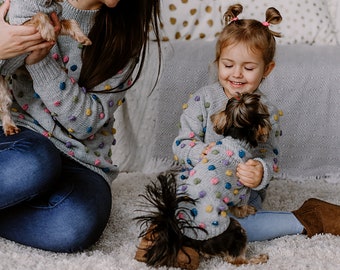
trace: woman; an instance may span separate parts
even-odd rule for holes
[[[34,29],[23,26],[9,26],[3,19],[9,7],[9,0],[0,7],[1,18],[0,27],[1,36],[7,38],[0,43],[0,66],[2,74],[17,69],[19,61],[23,60],[30,76],[17,71],[12,77],[14,101],[13,116],[21,131],[17,134],[6,137],[0,130],[0,165],[2,169],[0,183],[0,236],[22,244],[46,250],[60,252],[73,252],[83,250],[97,241],[106,226],[111,211],[111,193],[109,184],[118,172],[118,167],[111,162],[111,148],[114,143],[113,113],[123,101],[125,91],[129,89],[138,78],[143,64],[151,24],[159,43],[158,25],[159,11],[159,1],[151,0],[130,1],[106,0],[65,0],[62,4],[62,17],[66,19],[76,19],[82,29],[92,42],[91,46],[83,47],[68,36],[59,36],[56,44],[42,41],[40,36]],[[3,61],[16,56],[13,60]]]

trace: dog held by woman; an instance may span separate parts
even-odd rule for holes
[[[54,11],[57,15],[61,13],[62,6],[57,2],[61,2],[64,0],[38,0],[34,1],[30,0],[12,0],[8,14],[9,23],[16,25],[24,24],[34,26],[38,30],[42,37],[44,39],[48,41],[56,41],[56,35],[54,27],[51,22],[50,15]],[[15,134],[20,131],[12,119],[10,111],[10,108],[12,104],[12,97],[6,77],[3,75],[10,75],[8,74],[2,74],[0,77],[0,118],[2,122],[4,133],[6,136]],[[75,20],[66,20],[64,19],[59,21],[61,26],[60,35],[68,35],[70,36],[81,44],[86,46],[92,43],[88,37],[84,34]],[[17,66],[19,72],[26,72],[25,68]]]
[[[145,214],[135,218],[140,224],[143,231],[139,234],[142,238],[135,256],[135,260],[142,261],[151,266],[168,266],[179,267],[183,269],[197,269],[199,262],[199,255],[208,258],[214,256],[221,256],[228,262],[236,265],[265,263],[269,257],[264,254],[248,259],[246,258],[247,234],[233,215],[241,218],[256,212],[254,207],[247,205],[250,194],[250,189],[239,182],[235,174],[237,165],[251,158],[250,149],[267,140],[271,127],[267,106],[261,103],[261,96],[254,93],[250,94],[246,93],[229,99],[225,110],[212,116],[211,119],[217,133],[224,135],[223,139],[208,146],[207,150],[201,161],[189,172],[189,176],[185,179],[180,179],[171,172],[159,175],[156,181],[146,186],[146,193],[140,196],[146,201],[140,205],[146,210],[139,210]]]

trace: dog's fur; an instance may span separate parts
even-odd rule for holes
[[[13,120],[10,112],[10,108],[12,104],[12,96],[9,87],[8,82],[5,77],[0,75],[0,117],[2,121],[3,129],[5,135],[12,135],[21,131],[16,125]],[[44,39],[48,41],[56,41],[56,35],[55,30],[48,15],[41,12],[37,12],[30,20],[24,23],[24,25],[30,25],[34,26],[38,30],[42,37]],[[86,46],[91,45],[90,39],[86,36],[84,34],[75,20],[61,20],[60,23],[61,28],[60,33],[62,35],[68,35],[80,43]],[[57,2],[61,2],[64,0],[52,0]],[[27,72],[22,66],[23,71]]]
[[[147,202],[142,205],[148,208],[152,207],[152,210],[146,210],[144,215],[136,217],[137,221],[141,223],[142,231],[139,237],[142,237],[141,244],[137,250],[135,258],[146,263],[151,266],[172,266],[190,269],[195,269],[199,266],[197,262],[189,263],[195,257],[190,258],[190,251],[182,248],[191,248],[204,257],[221,256],[228,262],[236,265],[265,263],[269,257],[264,254],[249,259],[245,258],[247,238],[245,231],[236,219],[230,217],[230,223],[226,231],[217,236],[204,240],[192,239],[183,234],[184,230],[192,229],[197,230],[205,230],[198,227],[189,220],[179,219],[177,214],[182,211],[189,211],[181,208],[182,203],[195,205],[197,199],[189,197],[185,192],[180,192],[174,173],[167,173],[158,175],[158,182],[153,182],[146,186],[146,194],[141,195]],[[217,133],[232,137],[239,140],[248,142],[252,147],[256,147],[259,142],[265,142],[271,129],[268,109],[260,100],[260,94],[243,94],[229,100],[225,110],[217,114],[213,115],[211,119]],[[255,213],[256,209],[248,205],[238,206],[231,206],[229,211],[239,218]],[[187,255],[187,262],[183,265],[178,261],[180,253]]]

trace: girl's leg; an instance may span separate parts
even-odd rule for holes
[[[259,241],[268,240],[287,235],[293,235],[302,233],[304,228],[300,222],[296,219],[295,215],[290,212],[266,211],[262,211],[262,202],[265,196],[265,190],[262,191],[262,193],[257,191],[252,190],[248,203],[256,208],[258,211],[255,215],[251,215],[247,217],[243,218],[234,218],[238,220],[243,228],[246,230],[249,243],[250,242],[255,241]]]
[[[303,225],[302,225],[292,212],[284,212],[266,211],[260,210],[256,214],[247,216],[246,218],[237,218],[243,228],[246,230],[249,242],[255,241],[259,241],[268,240],[287,235],[292,235],[301,234],[304,229]]]
[[[82,250],[90,246],[99,238],[107,224],[111,208],[111,191],[107,182],[99,175],[75,162],[63,156],[62,161],[62,171],[57,187],[43,196],[39,196],[29,201],[0,211],[0,236],[22,244],[46,250],[58,252],[73,252]]]
[[[50,140],[42,135],[28,129],[21,127],[21,132],[17,134],[6,137],[0,127],[0,166],[1,170],[0,185],[0,210],[31,198],[44,191],[48,190],[56,181],[59,176],[61,168],[61,162],[60,153],[55,147]]]

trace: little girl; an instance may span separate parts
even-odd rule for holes
[[[262,211],[262,204],[266,189],[275,172],[279,170],[278,161],[279,156],[278,145],[278,140],[281,134],[279,123],[279,118],[282,113],[260,92],[259,87],[264,78],[270,74],[275,65],[274,58],[276,46],[275,38],[282,35],[271,30],[269,25],[281,23],[282,18],[279,12],[274,8],[268,8],[266,12],[266,20],[262,22],[251,19],[238,19],[238,15],[242,12],[242,7],[239,3],[230,7],[224,15],[226,24],[218,39],[216,47],[216,62],[218,70],[218,82],[200,89],[190,98],[180,119],[181,128],[173,144],[173,150],[176,160],[185,168],[179,177],[185,179],[190,171],[202,158],[211,145],[224,138],[220,135],[215,133],[213,124],[210,119],[212,115],[224,109],[229,98],[234,97],[238,93],[258,93],[262,96],[261,101],[267,105],[271,116],[272,130],[266,143],[259,144],[253,151],[254,158],[238,165],[236,175],[242,184],[252,189],[248,203],[257,209],[257,213],[238,220],[247,233],[249,241],[269,240],[280,236],[305,233],[311,236],[317,233],[327,233],[340,234],[340,207],[315,199],[311,199],[305,202],[299,210],[292,212],[282,212]]]

